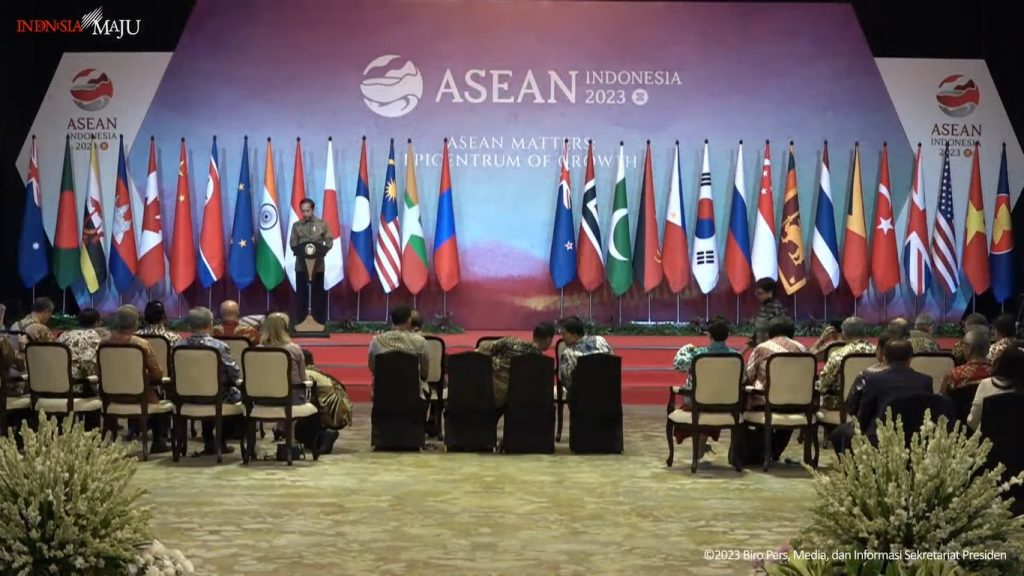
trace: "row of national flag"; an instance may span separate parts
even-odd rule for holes
[[[258,278],[267,290],[275,289],[287,277],[295,289],[295,258],[283,241],[272,144],[268,137],[263,185],[254,198],[250,176],[248,138],[244,140],[229,247],[225,251],[221,177],[216,136],[210,153],[198,246],[194,238],[189,173],[185,139],[181,138],[174,203],[174,219],[169,252],[165,257],[155,140],[151,138],[140,234],[136,237],[131,199],[139,194],[127,168],[123,137],[120,141],[109,253],[105,246],[103,207],[97,144],[91,144],[86,201],[79,236],[76,193],[71,158],[70,139],[66,140],[56,228],[52,245],[44,229],[36,145],[33,137],[26,188],[26,204],[18,250],[18,273],[26,289],[35,286],[51,272],[62,290],[81,281],[91,295],[101,290],[110,279],[121,294],[132,289],[136,282],[147,290],[169,278],[172,290],[179,295],[197,282],[206,289],[228,276],[239,289],[245,289]],[[360,291],[377,278],[387,294],[403,283],[415,296],[427,285],[429,265],[421,221],[412,142],[408,143],[404,211],[399,219],[394,141],[392,140],[375,247],[371,222],[365,136],[362,143],[348,256],[343,257],[332,139],[328,137],[324,192],[320,212],[335,241],[325,257],[325,289],[331,289],[348,276],[352,289]],[[435,277],[444,292],[452,290],[461,280],[447,142],[445,138],[433,252]],[[296,138],[295,165],[286,231],[300,219],[302,201],[306,199],[301,142]],[[254,222],[254,205],[260,208]]]
[[[1003,146],[990,247],[986,234],[978,148],[975,144],[961,260],[957,255],[948,145],[943,156],[943,172],[938,208],[929,244],[919,143],[915,160],[902,258],[898,250],[889,174],[887,145],[883,144],[870,246],[864,204],[859,143],[855,148],[841,253],[836,225],[827,140],[822,151],[809,269],[823,295],[832,294],[844,279],[855,298],[860,298],[872,284],[877,293],[886,293],[901,285],[900,261],[908,290],[915,296],[925,295],[935,277],[948,296],[959,291],[961,272],[976,295],[991,289],[997,302],[1003,303],[1014,294],[1013,239],[1006,152]],[[578,277],[586,292],[593,292],[606,281],[616,297],[625,293],[635,284],[647,294],[665,281],[674,294],[686,289],[693,278],[702,294],[710,293],[718,285],[721,266],[716,235],[708,143],[705,139],[692,247],[688,245],[679,146],[676,141],[662,238],[659,243],[650,140],[645,151],[637,227],[631,241],[622,142],[619,147],[607,258],[599,224],[592,141],[588,146],[581,222],[578,234],[574,233],[568,140],[561,153],[555,220],[550,253],[550,275],[559,291]],[[735,177],[729,193],[731,207],[724,253],[724,268],[730,288],[738,295],[748,290],[756,278],[776,278],[787,295],[795,294],[807,285],[808,271],[799,204],[794,144],[789,144],[781,225],[776,229],[770,143],[765,143],[753,235],[749,227],[742,140],[736,158]]]

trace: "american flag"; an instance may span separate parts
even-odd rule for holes
[[[947,145],[944,154],[942,177],[937,214],[934,224],[932,243],[932,258],[938,278],[947,294],[954,294],[958,291],[959,275],[956,252],[956,238],[954,226],[953,197],[951,186],[950,164]]]

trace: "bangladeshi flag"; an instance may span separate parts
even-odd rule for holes
[[[66,138],[61,189],[59,200],[57,222],[54,240],[53,261],[53,272],[58,285],[62,290],[67,288],[82,278],[80,260],[77,215],[77,204],[71,158],[69,137]]]

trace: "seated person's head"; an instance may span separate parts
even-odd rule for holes
[[[883,331],[878,338],[876,352],[877,358],[880,363],[885,363],[885,358],[884,351],[887,344],[895,338],[889,331]]]
[[[282,346],[291,342],[289,331],[290,318],[282,312],[274,312],[267,316],[262,326],[261,339],[261,344],[272,346]]]
[[[1024,384],[1024,351],[1015,346],[1010,346],[994,359],[992,373],[992,375],[1000,380],[1000,384],[1005,387],[1007,383],[1012,383],[1013,387],[1020,389]]]
[[[768,334],[769,338],[775,338],[780,336],[784,336],[791,339],[795,337],[795,326],[793,320],[787,317],[780,316],[772,319],[768,325]]]
[[[901,317],[897,317],[888,322],[887,330],[893,334],[897,338],[905,338],[909,337],[910,325],[906,319]]]
[[[711,341],[723,343],[727,340],[730,334],[729,324],[724,319],[716,318],[710,322],[707,328],[708,335]]]
[[[54,303],[49,297],[38,297],[33,302],[31,309],[32,313],[39,319],[39,321],[45,324],[52,318],[54,310]]]
[[[233,300],[225,300],[220,307],[220,315],[222,322],[230,324],[238,323],[240,316],[239,306],[237,302]]]
[[[586,335],[586,331],[585,324],[576,316],[565,318],[562,322],[562,338],[568,346],[572,346]]]
[[[886,344],[884,348],[884,354],[885,362],[889,365],[909,365],[913,355],[913,350],[912,346],[908,340],[897,338],[892,338]]]
[[[993,323],[993,328],[997,339],[1008,338],[1014,338],[1016,331],[1016,318],[1012,315],[1006,314],[998,317]]]
[[[155,325],[162,324],[166,319],[166,313],[164,303],[159,300],[150,300],[146,305],[144,309],[143,318],[147,325]]]
[[[987,318],[982,313],[971,313],[966,316],[963,321],[963,329],[964,333],[975,327],[988,327],[989,325]]]
[[[926,333],[931,334],[934,328],[935,323],[935,319],[931,314],[923,313],[916,317],[914,325],[915,330]]]
[[[392,308],[390,312],[391,321],[394,328],[400,330],[411,330],[412,309],[409,307],[404,305],[400,305]]]
[[[847,318],[842,322],[841,329],[843,339],[850,342],[860,340],[867,336],[866,328],[863,322],[859,317],[852,316]]]
[[[990,330],[986,327],[975,327],[968,331],[964,337],[964,342],[967,346],[969,360],[984,360],[987,358],[991,342],[990,337]]]
[[[77,316],[77,322],[79,327],[85,329],[95,328],[100,324],[101,318],[100,313],[94,308],[83,308]]]
[[[777,281],[769,277],[758,279],[755,285],[755,295],[758,301],[762,303],[769,301],[775,298],[778,282]]]
[[[205,307],[195,307],[189,311],[187,320],[190,332],[202,334],[211,332],[213,324],[213,315],[211,310]]]
[[[532,337],[534,345],[542,352],[547,350],[550,347],[556,331],[554,323],[545,321],[539,323],[534,327]]]
[[[115,312],[113,316],[113,329],[119,333],[128,334],[132,334],[138,329],[139,319],[139,311],[134,305],[128,304],[119,307]]]
[[[422,331],[423,323],[423,316],[419,311],[415,309],[411,311],[410,324],[412,330],[416,332]]]

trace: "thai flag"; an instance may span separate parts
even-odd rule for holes
[[[823,294],[827,295],[833,292],[839,285],[840,271],[834,209],[830,183],[830,175],[827,140],[823,149],[821,170],[814,233],[812,243],[812,259],[811,270]]]

